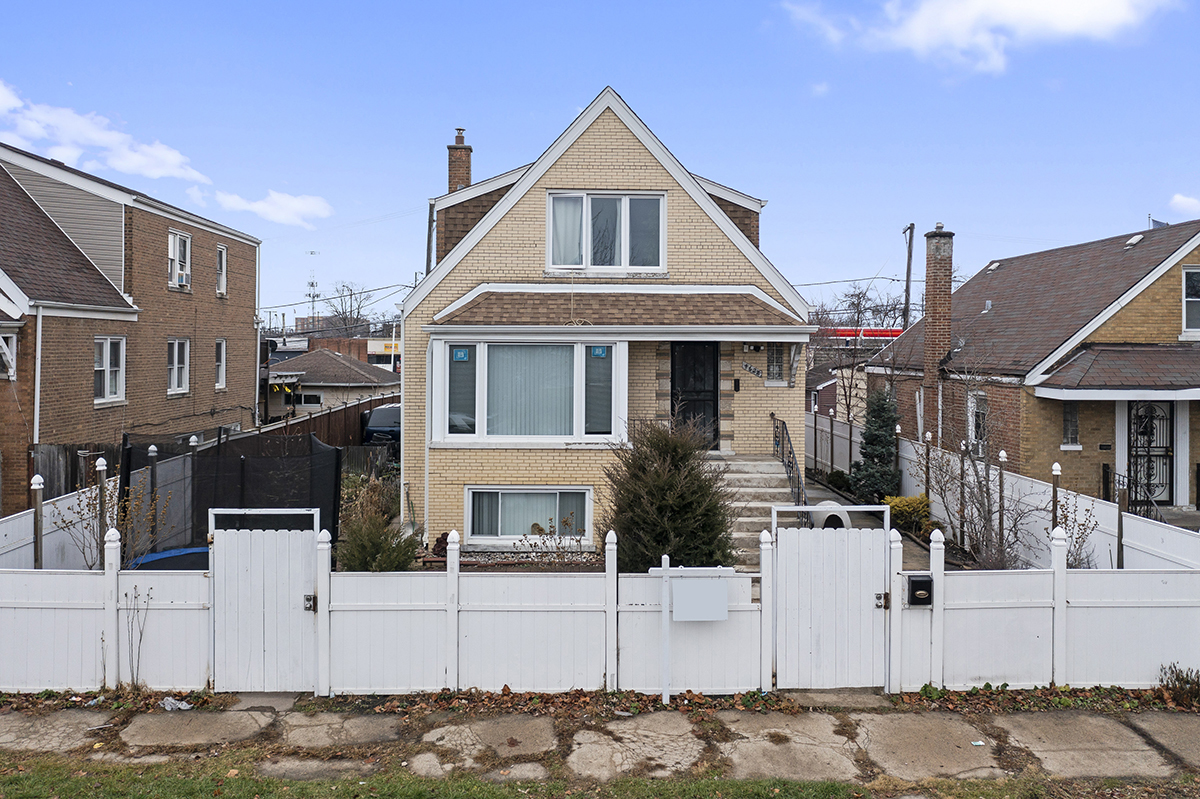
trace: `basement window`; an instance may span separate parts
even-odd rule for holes
[[[500,547],[508,549],[525,544],[533,546],[554,546],[556,542],[568,537],[586,536],[589,528],[590,487],[479,486],[467,488],[466,527],[469,532],[464,545],[474,548]],[[586,540],[584,548],[589,550],[591,542]]]

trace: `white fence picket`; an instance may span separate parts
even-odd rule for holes
[[[123,681],[138,682],[153,690],[200,690],[206,687],[212,677],[210,659],[211,618],[208,573],[192,571],[123,571],[119,573],[118,620],[120,671]]]
[[[6,642],[0,660],[0,691],[35,691],[47,688],[89,690],[99,688],[104,682],[104,647],[118,645],[114,636],[106,639],[103,631],[104,599],[104,574],[100,572],[72,572],[41,570],[0,570],[0,640]]]

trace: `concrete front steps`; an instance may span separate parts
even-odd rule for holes
[[[738,571],[755,572],[759,570],[760,553],[759,538],[761,532],[771,528],[771,507],[779,505],[792,505],[792,500],[786,470],[779,460],[769,456],[735,456],[725,459],[726,468],[725,483],[736,492],[735,504],[738,510],[738,516],[733,525],[734,548],[736,557],[735,567]],[[781,521],[795,523],[796,514],[785,514],[780,516]]]

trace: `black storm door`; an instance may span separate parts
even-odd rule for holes
[[[672,400],[680,420],[698,419],[710,435],[711,448],[717,448],[719,440],[719,407],[718,344],[714,342],[673,342],[672,347]]]

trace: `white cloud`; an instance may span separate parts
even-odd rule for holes
[[[828,93],[830,88],[827,81],[811,85],[811,92],[814,97],[822,97]]]
[[[781,4],[790,15],[794,23],[802,27],[810,28],[831,44],[839,44],[845,36],[845,32],[825,14],[821,10],[819,6],[815,4],[785,2]]]
[[[186,193],[193,203],[203,208],[207,206],[206,198],[207,194],[205,191],[198,186],[194,185],[186,188]]]
[[[157,141],[149,144],[137,141],[130,135],[114,128],[109,119],[94,113],[82,114],[72,109],[32,103],[21,99],[16,90],[0,81],[0,138],[19,147],[36,151],[75,167],[86,154],[88,168],[109,168],[121,173],[152,178],[171,177],[207,184],[212,181],[189,164],[189,159],[177,150]]]
[[[334,212],[329,203],[321,197],[308,195],[291,195],[270,190],[265,200],[249,201],[237,195],[218,191],[214,194],[221,208],[228,210],[251,211],[266,220],[282,224],[302,226],[310,230],[314,228],[307,220],[329,217]]]
[[[1192,218],[1200,217],[1200,199],[1195,198],[1176,193],[1169,202],[1171,209]]]
[[[1007,67],[1009,49],[1032,44],[1076,39],[1111,40],[1143,24],[1155,12],[1178,5],[1177,0],[886,0],[881,7],[881,14],[874,22],[861,26],[853,17],[840,24],[815,5],[782,4],[799,26],[815,29],[834,45],[851,33],[860,44],[882,48],[907,50],[922,58],[950,61],[981,71],[1001,74]]]

